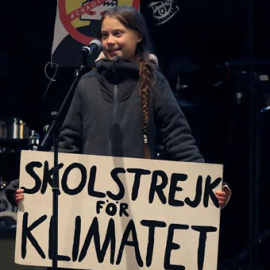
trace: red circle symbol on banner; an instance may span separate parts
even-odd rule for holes
[[[83,20],[99,19],[100,19],[102,11],[117,5],[117,0],[97,0],[81,1],[82,5],[78,8],[71,11],[71,12],[67,13],[67,4],[68,0],[59,0],[58,3],[59,13],[60,19],[64,27],[71,37],[77,41],[81,43],[87,45],[95,38],[90,36],[85,35],[79,32],[76,27],[74,27],[72,23],[75,19],[79,18]],[[132,0],[132,6],[138,10],[140,5],[140,0]]]

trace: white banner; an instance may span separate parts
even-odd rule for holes
[[[214,270],[217,266],[220,211],[214,192],[217,189],[221,190],[223,165],[110,157],[60,153],[58,167],[60,192],[59,199],[58,266],[63,267],[81,269],[121,270],[150,269],[165,269]],[[20,180],[20,186],[25,189],[25,197],[19,206],[17,221],[16,250],[15,260],[18,264],[42,266],[52,266],[51,257],[52,239],[51,235],[52,195],[51,187],[53,170],[53,152],[42,152],[22,151],[21,157]]]

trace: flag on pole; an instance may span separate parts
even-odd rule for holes
[[[98,35],[99,23],[103,12],[110,8],[120,5],[125,5],[132,6],[138,10],[140,6],[140,0],[67,0],[57,0],[57,11],[55,23],[53,44],[51,57],[52,62],[56,63],[61,67],[78,67],[81,62],[81,47],[89,44],[92,40],[97,39]]]

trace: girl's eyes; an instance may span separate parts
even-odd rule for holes
[[[122,32],[116,32],[114,35],[118,37],[122,35]]]
[[[105,39],[108,35],[106,34],[101,34],[101,39]]]
[[[111,34],[116,37],[121,37],[123,33],[124,32],[118,31]],[[105,33],[101,34],[101,39],[103,40],[107,38],[108,38],[109,34],[108,33]]]

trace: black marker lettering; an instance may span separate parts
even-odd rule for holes
[[[81,228],[81,217],[79,216],[77,216],[75,220],[75,227],[73,243],[72,254],[72,260],[75,261],[77,260],[78,256],[79,248],[80,244]]]
[[[155,192],[159,196],[160,200],[163,204],[166,204],[166,197],[164,194],[163,189],[167,186],[168,182],[168,178],[165,172],[160,170],[156,170],[158,171],[153,171],[152,178],[152,180],[149,193],[149,203],[153,203]],[[158,182],[158,178],[160,178],[162,182],[158,185],[157,182]]]
[[[142,220],[141,223],[144,227],[145,226],[149,227],[148,240],[147,252],[146,257],[146,265],[147,267],[151,266],[153,253],[155,238],[155,228],[158,227],[163,228],[161,227],[166,227],[166,223],[161,221],[149,220]]]
[[[118,266],[121,262],[122,256],[124,251],[125,245],[132,246],[134,247],[135,251],[136,260],[139,267],[143,267],[143,262],[141,257],[139,248],[139,244],[136,231],[135,225],[133,220],[130,220],[124,232],[119,250],[117,259],[116,263]],[[128,240],[131,233],[132,237],[133,240],[131,241]]]
[[[198,270],[202,270],[203,268],[205,253],[205,249],[207,237],[207,233],[210,232],[216,232],[217,230],[217,228],[216,227],[206,226],[191,226],[192,229],[196,231],[200,232],[198,250],[198,258],[197,260]]]
[[[143,175],[147,175],[151,174],[151,171],[137,168],[126,169],[130,173],[135,173],[134,181],[132,189],[131,199],[134,201],[137,199],[138,195],[139,188],[140,186],[141,176]]]
[[[96,166],[92,166],[90,172],[88,187],[88,194],[91,196],[95,197],[102,198],[106,197],[106,194],[98,191],[95,191],[94,189],[96,177],[97,168]]]
[[[209,199],[210,196],[214,204],[218,209],[219,205],[219,204],[215,194],[213,190],[215,188],[220,184],[221,180],[221,178],[217,178],[216,180],[211,183],[211,176],[207,176],[205,183],[204,200],[203,202],[205,207],[208,207]]]
[[[191,199],[187,197],[185,200],[185,203],[191,207],[195,208],[196,207],[200,204],[202,196],[202,176],[198,176],[196,188],[196,192],[195,197],[193,201],[191,201]]]
[[[34,169],[35,167],[40,168],[42,167],[42,163],[40,162],[31,162],[27,164],[25,168],[26,172],[35,180],[35,184],[33,188],[29,189],[31,188],[21,187],[23,188],[25,193],[32,194],[33,194],[39,191],[42,182],[39,176],[35,173]]]
[[[87,173],[86,169],[82,164],[78,163],[73,163],[66,168],[62,177],[62,188],[64,193],[71,195],[75,195],[81,192],[85,186],[86,184]],[[67,184],[69,173],[74,169],[79,169],[81,174],[81,179],[78,179],[78,180],[79,184],[76,188],[72,189],[69,188]],[[77,179],[72,178],[72,182],[73,182]]]
[[[59,174],[59,170],[63,167],[63,163],[59,163],[56,168],[54,167],[50,169],[49,170],[49,166],[48,161],[45,161],[44,166],[43,179],[42,183],[41,194],[44,194],[46,191],[48,183],[49,183],[52,188],[53,178],[54,171],[55,173]],[[59,183],[56,184],[59,185]],[[56,172],[55,171],[56,169]],[[58,180],[58,177],[57,178]],[[60,192],[59,193],[60,195]]]
[[[113,194],[112,192],[108,191],[107,190],[107,195],[113,200],[120,200],[124,197],[125,191],[123,184],[119,178],[118,175],[120,173],[125,173],[125,169],[121,168],[114,168],[111,172],[111,176],[112,178],[118,186],[119,190],[118,194]]]
[[[117,207],[115,203],[108,203],[106,207],[106,210],[105,210],[108,215],[110,216],[114,216],[117,212]]]
[[[182,230],[186,230],[190,227],[188,225],[178,224],[170,224],[168,231],[167,243],[166,246],[164,262],[164,269],[180,270],[184,270],[185,268],[185,266],[181,265],[175,265],[171,264],[170,259],[171,255],[171,251],[174,250],[180,249],[180,245],[176,243],[173,242],[174,230],[178,229]]]
[[[103,209],[103,205],[105,204],[105,201],[97,201],[96,204],[96,213],[99,214],[100,214],[100,210]]]
[[[49,251],[48,249],[49,259],[51,259],[52,261],[53,255],[53,218],[52,216],[50,220],[49,231]],[[71,260],[70,257],[62,255],[57,254],[57,260],[60,261],[69,261]]]
[[[26,256],[27,252],[27,239],[30,241],[33,246],[37,251],[41,258],[45,259],[46,258],[45,254],[35,238],[34,237],[31,232],[34,229],[47,219],[47,216],[45,215],[42,216],[34,222],[33,221],[32,225],[28,226],[28,216],[29,216],[28,212],[25,212],[23,215],[22,226],[22,233],[21,252],[23,260]]]
[[[126,211],[128,208],[128,204],[126,203],[120,203],[120,207],[119,214],[121,218],[123,214],[127,217],[129,216],[128,212]]]
[[[187,176],[188,175],[184,174],[173,173],[171,177],[171,180],[169,194],[169,205],[174,206],[183,206],[184,204],[184,202],[180,200],[176,200],[175,197],[175,195],[176,191],[180,191],[184,190],[182,188],[177,186],[177,183],[180,181],[185,181],[187,180]]]
[[[86,254],[91,242],[93,236],[94,239],[94,243],[98,260],[101,264],[104,260],[104,258],[109,245],[111,243],[110,261],[112,265],[114,263],[115,249],[115,245],[116,241],[115,236],[115,227],[114,220],[110,219],[107,229],[106,236],[102,248],[100,248],[100,242],[99,225],[97,217],[95,217],[92,222],[87,235],[83,246],[79,257],[79,262],[81,261],[85,258]]]

